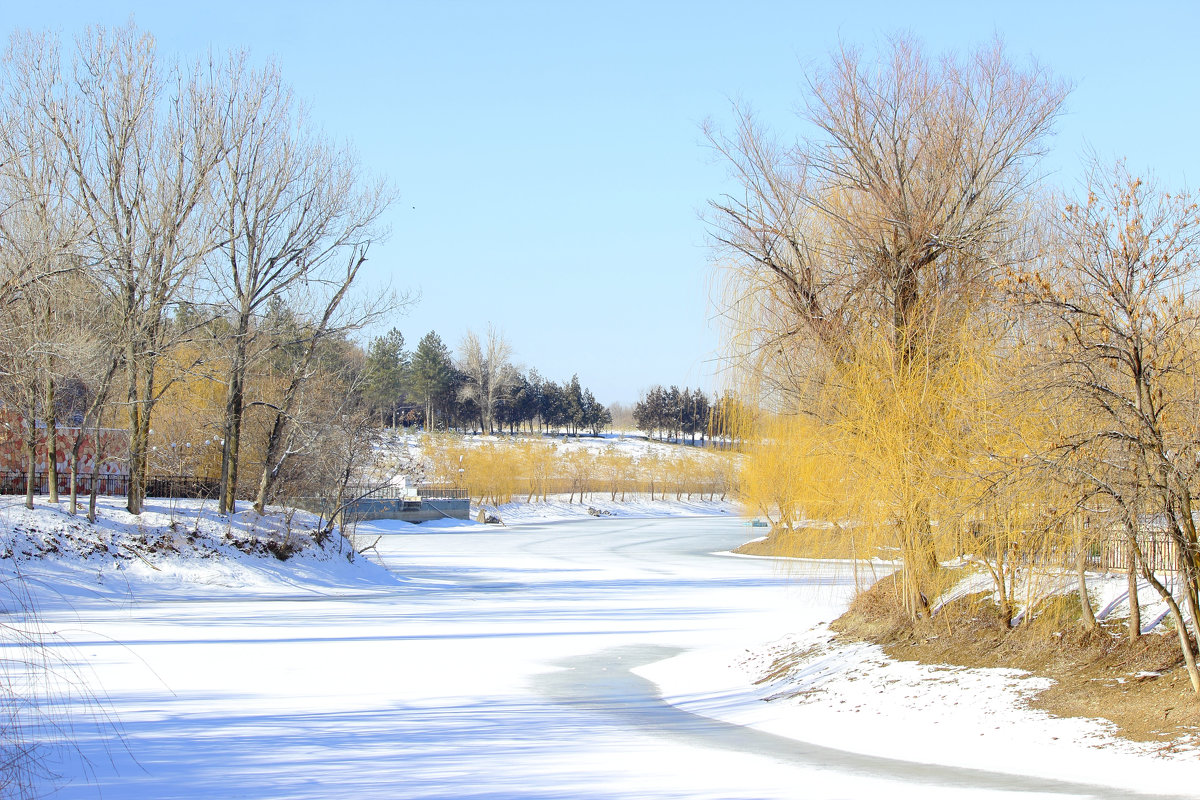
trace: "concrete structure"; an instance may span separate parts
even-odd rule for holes
[[[344,513],[353,521],[391,519],[414,523],[445,519],[469,520],[469,499],[448,498],[381,497],[368,496],[347,504]],[[322,498],[291,498],[289,502],[296,507],[315,513],[326,514],[331,512],[330,502]]]
[[[356,520],[393,519],[415,523],[449,518],[454,519],[465,520],[469,519],[469,499],[420,498],[415,500],[367,497],[347,506],[346,513]]]

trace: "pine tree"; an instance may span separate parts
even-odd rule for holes
[[[433,430],[436,426],[435,413],[439,405],[446,413],[445,400],[452,394],[454,373],[450,352],[435,331],[431,331],[421,339],[411,361],[409,386],[413,396],[421,401],[424,407],[424,423],[427,430]]]
[[[565,389],[566,413],[568,424],[568,431],[577,435],[584,423],[584,400],[582,388],[577,374],[573,374],[570,382]]]
[[[380,414],[381,425],[396,425],[396,408],[402,401],[410,367],[409,356],[404,350],[404,337],[400,331],[394,328],[385,335],[374,339],[370,342],[365,364],[366,373],[365,398],[369,409]]]
[[[565,424],[567,419],[566,406],[566,396],[563,388],[553,381],[547,380],[540,385],[540,403],[539,414],[546,429],[556,431]]]

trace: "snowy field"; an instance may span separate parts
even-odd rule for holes
[[[362,523],[355,535],[375,548],[352,563],[332,548],[282,561],[219,544],[233,538],[195,523],[191,536],[212,537],[222,557],[170,552],[150,559],[120,557],[122,536],[189,535],[183,508],[172,530],[165,507],[139,524],[106,506],[108,544],[87,554],[16,560],[37,601],[54,661],[78,686],[61,692],[57,719],[72,721],[80,751],[55,754],[57,798],[810,798],[1200,797],[1200,761],[1194,753],[1165,758],[1111,738],[1099,722],[1051,719],[1020,704],[1037,682],[1004,671],[971,671],[893,662],[872,646],[831,644],[825,624],[844,608],[854,581],[841,564],[731,557],[723,554],[753,533],[723,504],[674,505],[660,502],[622,517],[590,518],[578,507],[505,508],[506,527],[447,522],[417,526],[394,522]],[[774,655],[794,646],[810,653],[799,671],[777,684],[754,685]],[[10,539],[26,542],[31,519],[20,508],[5,511]]]
[[[528,441],[550,444],[557,444],[574,449],[581,449],[597,454],[611,448],[621,453],[639,458],[657,455],[664,458],[673,458],[683,454],[702,457],[706,453],[718,452],[702,447],[692,447],[690,438],[685,437],[681,443],[659,440],[640,431],[614,431],[594,436],[590,434],[570,435],[531,434],[526,432],[491,434],[447,434],[458,443],[467,447]],[[421,458],[424,433],[407,433],[389,432],[385,436],[381,449],[386,452],[405,453],[414,458]],[[695,444],[703,446],[705,440],[698,438]],[[448,436],[442,432],[434,436]]]

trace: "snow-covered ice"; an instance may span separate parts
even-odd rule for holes
[[[507,525],[363,523],[355,535],[371,559],[304,555],[282,562],[270,556],[160,557],[150,564],[98,554],[26,559],[18,562],[39,604],[51,650],[99,697],[99,706],[73,692],[63,708],[89,769],[71,752],[55,756],[64,780],[56,797],[423,798],[852,798],[881,796],[934,798],[1195,796],[1200,770],[1195,754],[1168,760],[1116,741],[1097,722],[1049,719],[1020,705],[1036,681],[1005,672],[957,670],[893,662],[869,646],[831,643],[824,625],[843,609],[854,582],[844,565],[720,556],[752,535],[727,505],[708,508],[671,506],[694,517],[637,516],[546,522],[569,514],[548,509],[508,510]],[[784,683],[753,685],[774,651],[793,646],[810,651],[813,659]],[[100,708],[113,722],[87,715]]]

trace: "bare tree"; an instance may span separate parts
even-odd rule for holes
[[[11,326],[5,338],[8,345],[10,400],[27,415],[26,446],[28,458],[27,505],[32,505],[33,476],[38,438],[35,417],[40,410],[43,422],[50,500],[56,503],[58,489],[55,387],[60,373],[66,317],[75,315],[70,303],[63,302],[75,285],[68,279],[82,268],[77,252],[84,230],[81,215],[61,190],[66,171],[66,151],[44,122],[32,74],[39,59],[56,50],[48,36],[14,34],[4,55],[0,102],[5,110],[0,132],[0,257],[4,271],[0,284],[0,303],[7,307],[6,320]]]
[[[40,64],[45,61],[57,63],[57,43],[46,34],[14,33],[4,53],[0,83],[0,106],[5,110],[0,121],[0,244],[4,249],[5,271],[0,282],[0,306],[16,301],[27,288],[79,270],[78,244],[84,232],[84,221],[62,188],[67,173],[67,152],[45,122],[38,85]]]
[[[220,504],[221,513],[234,509],[238,477],[238,462],[247,372],[255,358],[268,351],[259,345],[258,319],[266,305],[303,281],[326,281],[337,268],[332,257],[342,249],[369,237],[369,231],[391,199],[383,184],[364,185],[356,158],[346,149],[339,150],[308,131],[305,114],[273,65],[259,71],[250,70],[243,55],[231,59],[225,77],[233,108],[228,148],[217,182],[217,211],[222,240],[221,257],[212,262],[212,276],[231,324],[229,365],[224,417]]]
[[[460,393],[463,399],[473,400],[479,409],[481,429],[486,434],[494,431],[494,415],[498,401],[503,398],[516,377],[516,371],[511,362],[512,351],[511,347],[494,325],[489,324],[486,342],[482,344],[474,332],[468,331],[459,346],[459,356],[460,368],[466,376],[467,380]]]
[[[353,534],[357,520],[352,510],[360,501],[387,486],[401,473],[419,474],[421,470],[408,456],[384,455],[385,451],[379,447],[382,436],[380,429],[372,423],[372,413],[362,397],[364,371],[354,375],[336,373],[325,376],[327,384],[320,393],[322,399],[314,419],[305,422],[310,426],[313,445],[303,458],[304,483],[310,488],[309,495],[323,498],[325,521],[321,534],[330,536],[339,525],[342,534],[352,545],[356,545]]]
[[[129,25],[111,30],[92,28],[78,40],[70,74],[60,74],[57,53],[47,52],[29,65],[28,77],[37,93],[44,122],[66,152],[66,188],[86,223],[85,258],[96,266],[108,299],[120,320],[130,434],[128,509],[140,514],[145,487],[147,445],[153,408],[166,387],[157,381],[156,366],[180,338],[180,327],[171,324],[172,313],[193,289],[198,265],[214,246],[210,204],[211,180],[223,156],[227,106],[197,66],[164,66],[151,36]]]
[[[1093,168],[1085,200],[1065,206],[1059,246],[1043,269],[1013,273],[1012,286],[1029,308],[1051,320],[1053,335],[1045,339],[1046,360],[1055,365],[1055,384],[1080,410],[1053,456],[1057,466],[1090,483],[1095,494],[1107,499],[1116,528],[1122,531],[1143,575],[1170,608],[1194,690],[1200,693],[1200,674],[1184,614],[1168,589],[1153,574],[1141,553],[1139,520],[1145,512],[1161,520],[1179,555],[1182,595],[1194,626],[1200,618],[1200,549],[1194,517],[1194,488],[1200,480],[1200,333],[1200,215],[1193,200],[1185,194],[1165,194],[1119,165],[1109,170]],[[1131,599],[1136,597],[1136,584],[1130,581]]]
[[[320,313],[307,321],[295,342],[301,349],[291,368],[287,385],[279,401],[271,405],[272,415],[254,506],[258,513],[263,513],[286,464],[308,444],[302,428],[296,425],[308,382],[313,375],[319,348],[332,339],[376,321],[409,301],[387,292],[366,303],[353,303],[350,294],[366,261],[370,242],[365,241],[344,249],[345,265],[337,279],[321,284],[313,284],[314,289],[322,288],[327,291]]]

